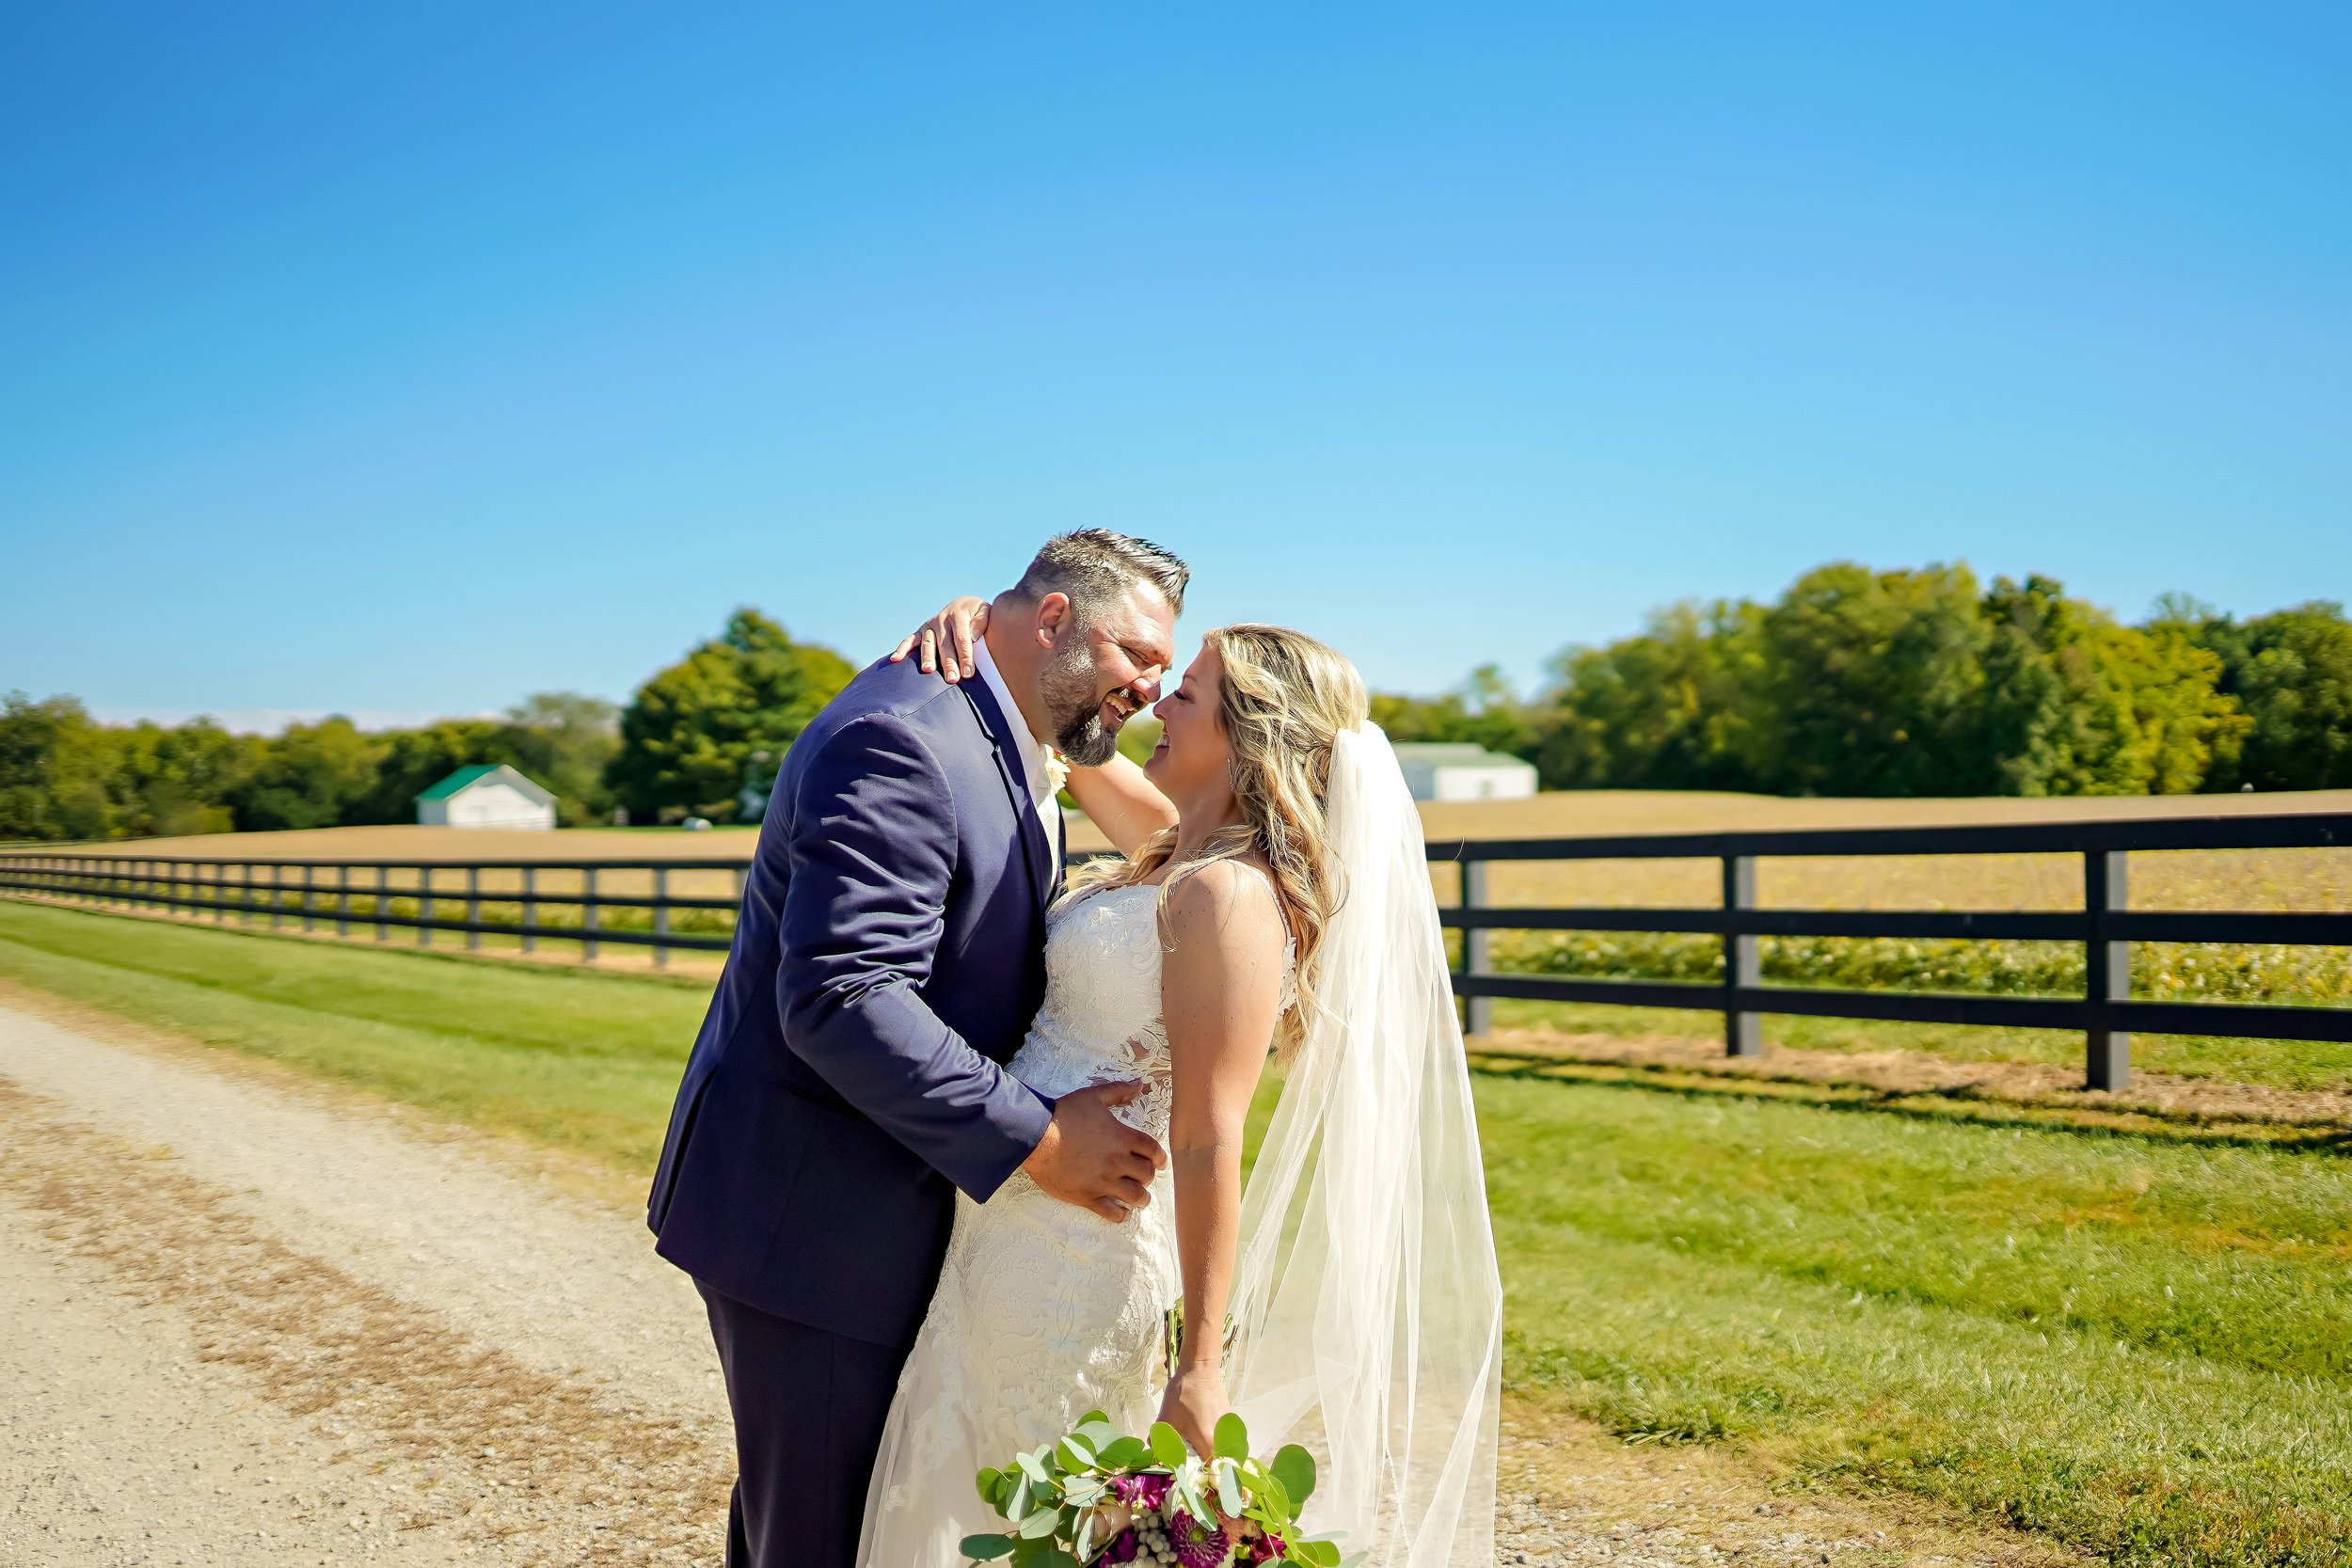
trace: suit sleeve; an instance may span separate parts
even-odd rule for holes
[[[1036,1148],[1051,1117],[1047,1104],[945,1024],[917,993],[931,973],[957,850],[952,797],[945,772],[912,731],[893,717],[869,714],[829,736],[800,782],[789,839],[790,875],[782,910],[778,998],[786,1040],[836,1092],[973,1197],[984,1202]]]

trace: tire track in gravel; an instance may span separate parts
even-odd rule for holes
[[[60,1247],[142,1306],[166,1307],[187,1321],[199,1361],[234,1368],[268,1403],[307,1423],[366,1471],[399,1470],[405,1498],[389,1521],[402,1530],[450,1525],[469,1541],[497,1544],[499,1560],[520,1564],[707,1561],[730,1469],[710,1431],[632,1405],[596,1385],[542,1371],[334,1265],[289,1247],[215,1187],[15,1086],[0,1086],[0,1187]]]

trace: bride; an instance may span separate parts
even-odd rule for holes
[[[961,1196],[940,1282],[898,1386],[866,1498],[860,1568],[955,1568],[962,1536],[1000,1527],[972,1486],[977,1470],[1066,1434],[1091,1409],[1130,1433],[1163,1418],[1203,1453],[1218,1417],[1238,1410],[1259,1452],[1303,1442],[1322,1469],[1307,1522],[1383,1568],[1491,1565],[1502,1300],[1466,1070],[1416,812],[1354,667],[1324,643],[1287,628],[1244,625],[1212,631],[1178,688],[1156,705],[1164,732],[1150,760],[1073,771],[1069,789],[1124,858],[1083,871],[1048,917],[1046,997],[1009,1070],[1047,1098],[1113,1079],[1143,1085],[1120,1115],[1165,1144],[1170,1158],[1146,1203],[1120,1224],[1048,1196],[1018,1174],[984,1205]],[[1279,1074],[1280,1093],[1245,1187],[1245,1124],[1265,1070]],[[961,599],[924,634],[967,652],[986,607]]]

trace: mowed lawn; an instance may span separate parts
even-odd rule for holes
[[[2352,1563],[2352,1148],[2236,1147],[2074,1127],[2023,1112],[2006,1125],[1722,1088],[1563,1081],[1532,1068],[1478,1075],[1489,1178],[1508,1297],[1508,1383],[1518,1397],[1591,1415],[1635,1440],[1740,1443],[1786,1464],[1793,1479],[1919,1491],[2133,1563]],[[585,1154],[625,1173],[649,1169],[706,986],[287,940],[0,902],[0,976],[199,1039],[256,1053],[463,1122]]]

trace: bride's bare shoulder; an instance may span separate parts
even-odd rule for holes
[[[1226,857],[1181,874],[1168,887],[1161,909],[1172,947],[1207,946],[1239,958],[1283,953],[1287,940],[1287,928],[1268,869],[1253,857]]]

